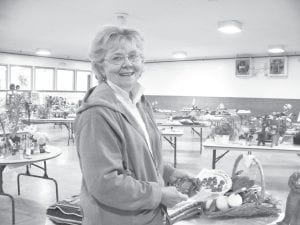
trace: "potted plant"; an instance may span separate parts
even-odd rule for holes
[[[50,114],[50,108],[46,107],[48,106],[40,105],[38,108],[38,117],[41,119],[48,119]]]
[[[234,130],[230,123],[226,121],[227,122],[222,122],[218,124],[212,128],[212,135],[215,141],[221,143],[228,143],[231,136],[234,132]]]

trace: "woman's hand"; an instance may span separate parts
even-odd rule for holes
[[[169,179],[170,179],[171,183],[172,182],[176,181],[178,178],[183,178],[187,177],[188,178],[192,178],[192,177],[187,171],[176,169],[172,174]]]
[[[176,205],[178,203],[184,201],[188,199],[188,196],[181,193],[174,187],[163,187],[161,188],[162,192],[162,196],[161,203],[167,207],[171,208],[172,207]]]

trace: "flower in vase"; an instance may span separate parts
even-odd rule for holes
[[[233,130],[232,126],[229,123],[225,122],[227,123],[223,123],[219,126],[216,126],[215,133],[215,134],[220,135],[231,135],[233,131]]]
[[[234,129],[233,128],[230,124],[231,123],[225,122],[221,122],[221,123],[217,125],[212,127],[212,133],[211,131],[212,136],[219,135],[232,135],[234,133]]]
[[[40,132],[36,132],[33,134],[33,138],[36,139],[38,145],[42,145],[46,144],[49,140],[48,135],[46,133]]]

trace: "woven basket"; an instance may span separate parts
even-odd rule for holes
[[[208,217],[213,218],[225,218],[250,217],[269,216],[273,216],[279,214],[279,210],[274,204],[264,203],[265,199],[265,180],[263,170],[261,165],[257,159],[253,158],[254,163],[258,167],[260,176],[261,184],[261,190],[258,201],[253,203],[245,203],[238,207],[232,208],[227,209],[227,210],[211,212],[207,212],[205,213]],[[240,162],[243,157],[243,153],[237,157],[237,158],[234,164],[232,175],[233,177],[236,173],[236,171]]]

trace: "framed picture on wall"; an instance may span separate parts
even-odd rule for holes
[[[238,58],[236,59],[235,68],[235,75],[241,77],[248,77],[252,75],[251,72],[252,61],[251,58]]]
[[[274,77],[278,77],[287,76],[287,57],[270,57],[269,60],[269,76]]]

